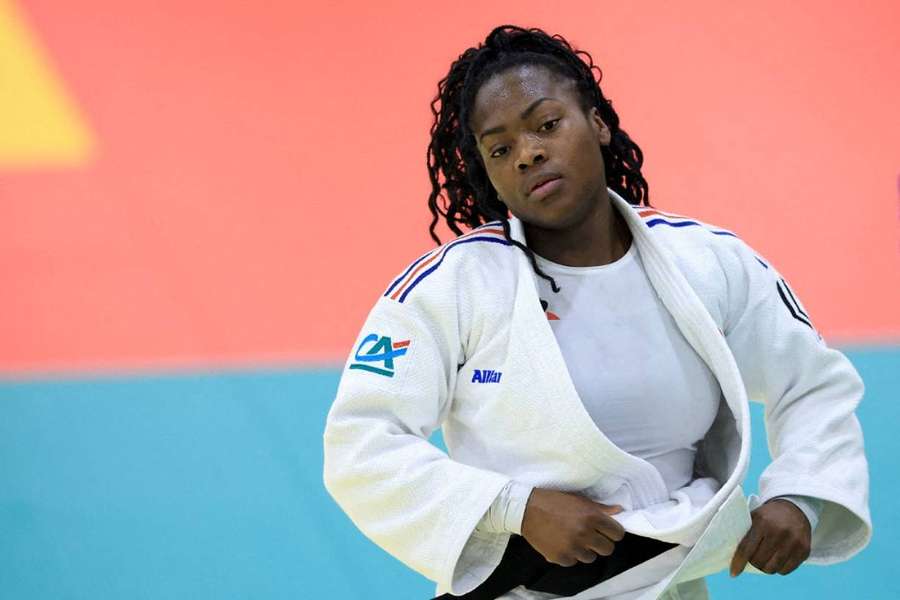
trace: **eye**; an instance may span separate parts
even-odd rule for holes
[[[548,131],[551,129],[555,129],[555,125],[560,119],[561,118],[557,118],[546,122],[541,126],[542,128],[547,125],[552,123],[554,126],[548,129],[544,129],[544,131]]]
[[[544,131],[548,131],[552,130],[556,128],[556,124],[562,118],[558,118],[543,123],[539,129],[539,130]],[[498,155],[497,152],[501,151],[506,149],[506,147],[500,147],[490,154],[490,158],[500,158],[506,154],[506,151],[502,154]],[[544,129],[544,127],[553,123],[553,126],[549,128]]]

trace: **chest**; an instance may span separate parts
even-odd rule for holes
[[[552,265],[544,265],[557,282],[558,291],[554,292],[546,280],[538,281],[538,291],[551,329],[565,361],[567,370],[582,402],[596,425],[615,443],[624,449],[642,456],[653,456],[690,446],[703,436],[715,417],[721,392],[713,373],[683,336],[673,318],[660,300],[643,270],[639,255],[627,255],[621,262],[602,268],[556,268]]]

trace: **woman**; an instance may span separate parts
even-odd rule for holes
[[[856,409],[863,385],[847,358],[824,344],[799,301],[775,268],[730,232],[690,219],[650,209],[640,148],[628,137],[594,77],[591,56],[537,29],[501,26],[460,56],[440,85],[429,153],[431,234],[440,215],[459,237],[421,256],[395,278],[371,311],[347,363],[326,425],[324,478],[328,491],[367,536],[412,568],[437,582],[437,594],[447,598],[707,598],[704,576],[730,566],[733,576],[750,564],[758,572],[788,574],[805,560],[823,565],[849,559],[869,542],[868,471]],[[760,479],[760,496],[743,496],[750,444],[748,397],[766,404],[766,429],[773,460]],[[450,456],[425,441],[441,426]]]

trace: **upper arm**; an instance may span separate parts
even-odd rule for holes
[[[786,278],[768,261],[739,239],[729,240],[730,247],[725,261],[728,284],[728,297],[724,331],[726,339],[734,354],[751,399],[756,401],[777,400],[799,386],[816,386],[816,379],[827,374],[818,368],[836,359],[816,329],[810,316]]]

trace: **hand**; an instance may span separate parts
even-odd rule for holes
[[[614,551],[614,542],[621,541],[625,533],[624,528],[608,515],[622,513],[623,507],[600,504],[578,494],[538,488],[534,488],[527,502],[522,524],[522,535],[546,560],[562,566],[574,566],[577,562],[592,563],[599,555],[608,556]]]
[[[793,571],[809,557],[811,546],[811,526],[804,513],[790,501],[782,499],[772,499],[751,512],[752,526],[738,546],[731,562],[730,575],[734,577],[742,573],[748,561],[755,567],[768,574],[778,573],[785,576]]]

